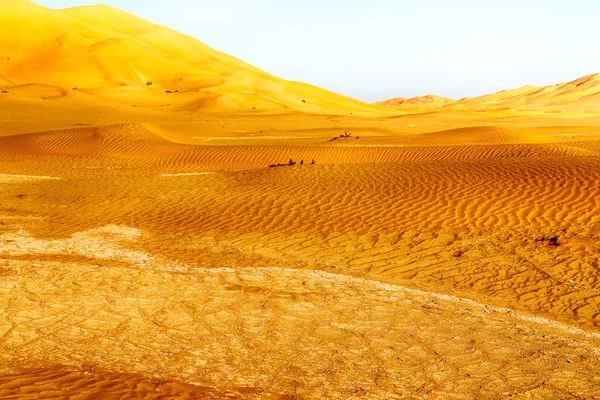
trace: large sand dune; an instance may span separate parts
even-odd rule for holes
[[[219,110],[289,110],[341,112],[378,112],[376,107],[308,85],[279,79],[248,64],[211,48],[195,39],[107,6],[78,7],[59,10],[48,9],[26,0],[5,0],[0,3],[0,89],[24,95],[23,85],[37,84],[41,86],[29,88],[26,95],[39,98],[61,95],[81,96],[87,94],[106,101],[149,107],[168,103],[186,110],[206,109]],[[47,86],[59,88],[56,93],[48,94]]]

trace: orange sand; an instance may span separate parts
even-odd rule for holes
[[[280,80],[185,36],[105,6],[49,10],[24,0],[11,0],[0,3],[0,86],[8,92],[0,95],[0,398],[232,398],[267,399],[358,398],[384,399],[409,398],[456,399],[482,398],[555,399],[600,397],[600,275],[600,121],[592,95],[587,102],[567,93],[593,93],[597,76],[536,92],[531,88],[443,105],[433,96],[410,114],[371,106],[309,86]],[[297,165],[268,168],[294,159]]]
[[[413,111],[438,109],[480,111],[490,110],[523,111],[539,111],[557,113],[571,112],[584,113],[597,113],[600,108],[600,73],[596,73],[581,78],[574,81],[545,87],[538,87],[529,85],[516,89],[503,91],[493,94],[472,98],[466,98],[457,101],[442,97],[430,95],[409,99],[397,98],[376,103],[375,105],[390,109]]]

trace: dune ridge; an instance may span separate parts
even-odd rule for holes
[[[600,74],[596,73],[565,83],[542,87],[527,86],[517,89],[504,91],[494,94],[471,99],[463,99],[456,103],[455,107],[475,110],[494,109],[500,109],[504,108],[511,109],[542,110],[556,110],[561,112],[570,111],[582,111],[597,112],[600,108]]]

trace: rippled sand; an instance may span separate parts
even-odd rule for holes
[[[400,119],[347,119],[334,129],[329,117],[274,116],[261,120],[274,130],[249,141],[243,135],[255,135],[255,117],[235,117],[236,128],[248,131],[220,140],[184,126],[135,121],[109,125],[94,125],[1,136],[0,146],[0,397],[7,398],[290,398],[557,398],[592,398],[600,396],[598,374],[600,214],[600,131],[592,122],[546,121],[516,120],[509,126],[497,119],[487,124],[438,116],[435,128],[426,115]],[[331,140],[349,124],[353,137]],[[299,164],[269,168],[274,163],[286,164],[291,157]]]

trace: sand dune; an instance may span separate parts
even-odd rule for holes
[[[125,124],[107,127],[81,128],[63,131],[55,131],[36,134],[9,136],[0,139],[3,143],[3,152],[16,154],[40,156],[52,155],[57,156],[92,156],[127,154],[145,154],[152,151],[159,152],[161,147],[171,144],[178,146],[156,134],[144,124]]]
[[[375,105],[385,108],[400,110],[429,110],[436,109],[455,103],[455,101],[449,98],[432,95],[427,95],[409,99],[403,98],[396,98],[376,103]]]
[[[525,129],[512,129],[504,127],[498,127],[491,126],[487,127],[474,127],[454,129],[445,131],[434,132],[402,138],[408,143],[431,146],[468,145],[488,145],[511,144],[528,144],[559,143],[565,141],[560,137],[536,132],[536,129],[529,130]]]
[[[69,129],[34,132],[35,127],[55,126],[68,113],[42,113],[25,127],[31,133],[0,136],[0,299],[0,395],[7,398],[67,398],[67,391],[81,396],[152,397],[157,392],[167,398],[278,398],[347,397],[389,399],[400,393],[413,397],[450,398],[484,397],[553,398],[599,396],[596,374],[600,319],[598,297],[600,130],[592,119],[522,116],[423,115],[383,119],[285,115],[275,117],[203,116],[183,121],[166,113],[139,115],[137,110],[98,114],[94,111],[77,114],[78,125]],[[282,162],[316,159],[317,164],[269,168],[269,164]],[[353,137],[331,140],[347,129]],[[29,107],[28,114],[46,109]],[[129,122],[101,125],[118,119]]]
[[[569,153],[520,156],[516,154],[482,159],[482,149],[465,147],[473,155],[468,159],[423,159],[408,161],[359,163],[250,169],[201,175],[195,159],[174,161],[166,157],[112,169],[120,158],[92,159],[81,158],[76,162],[93,167],[72,170],[73,160],[58,171],[63,180],[39,181],[34,187],[15,183],[3,188],[1,213],[11,217],[41,215],[45,222],[27,226],[38,236],[61,236],[108,224],[133,226],[153,233],[145,245],[147,254],[164,254],[174,259],[219,267],[230,265],[301,266],[353,274],[373,274],[377,279],[434,288],[438,291],[457,290],[465,296],[535,313],[587,327],[596,327],[597,253],[598,195],[598,155]],[[221,147],[239,154],[238,167],[246,162],[254,149]],[[20,165],[32,169],[51,168],[51,162],[41,157],[38,165],[23,159]],[[164,174],[183,174],[168,180]],[[558,247],[547,241],[556,236]],[[346,150],[348,158],[358,154]],[[40,194],[48,200],[38,203]],[[34,248],[33,241],[23,248]]]
[[[46,87],[57,87],[61,95],[72,95],[73,88],[96,97],[100,100],[152,107],[167,103],[175,104],[178,110],[208,109],[213,110],[297,110],[317,112],[380,112],[376,107],[311,86],[279,79],[228,55],[219,52],[192,38],[111,7],[103,6],[78,7],[59,10],[48,9],[26,0],[0,2],[0,81],[1,89],[37,98],[49,98]],[[27,92],[22,89],[24,85],[39,85],[28,87]]]
[[[485,109],[516,109],[537,110],[578,111],[597,112],[600,105],[599,95],[600,91],[600,74],[592,74],[571,82],[543,87],[526,86],[519,89],[504,91],[494,94],[471,99],[464,99],[456,103],[454,107],[474,110]]]
[[[163,379],[154,379],[132,374],[114,373],[97,371],[91,364],[87,370],[76,370],[65,368],[51,368],[25,371],[15,374],[0,376],[0,396],[4,399],[49,399],[97,398],[100,394],[102,399],[113,400],[128,398],[135,399],[167,399],[180,400],[193,398],[198,399],[209,399],[218,396],[233,395],[213,388],[175,382]]]
[[[527,110],[565,112],[572,111],[597,113],[600,108],[600,74],[592,74],[570,82],[544,87],[539,87],[527,85],[517,89],[503,91],[496,93],[473,98],[467,98],[456,101],[442,97],[432,95],[410,99],[397,98],[375,103],[376,105],[387,108],[399,110],[433,110],[444,109],[477,111],[488,110]]]

